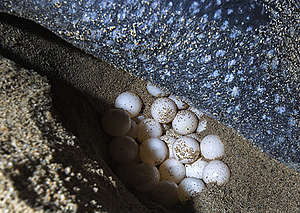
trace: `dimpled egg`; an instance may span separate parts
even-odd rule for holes
[[[198,125],[198,120],[196,115],[192,112],[188,110],[180,110],[176,115],[173,121],[172,122],[172,126],[175,132],[182,135],[185,135],[193,133],[196,129]]]
[[[103,130],[108,134],[112,136],[124,136],[128,132],[131,127],[131,121],[130,117],[128,113],[122,109],[111,109],[105,113],[101,121],[102,123]]]
[[[178,97],[174,95],[170,95],[168,98],[174,101],[176,105],[179,110],[187,109],[188,108],[188,104],[187,104]]]
[[[204,158],[212,160],[215,159],[223,157],[224,153],[225,153],[224,149],[224,145],[221,141],[219,137],[215,135],[207,135],[207,136],[203,138],[200,144],[201,152]]]
[[[151,192],[151,197],[156,201],[162,204],[167,207],[171,207],[178,203],[179,200],[178,199],[177,193],[178,187],[176,183],[169,181],[160,181],[153,189]]]
[[[138,95],[135,94],[131,92],[127,91],[122,93],[116,98],[115,102],[115,106],[116,108],[120,108],[128,112],[130,116],[130,117],[134,117],[138,115],[141,110],[142,106],[142,102]]]
[[[186,177],[192,177],[200,179],[204,178],[203,177],[203,171],[205,167],[205,166],[209,163],[203,160],[199,159],[198,160],[191,164],[185,164],[186,170]]]
[[[183,163],[192,163],[197,160],[200,154],[200,147],[198,142],[194,139],[190,137],[186,136],[182,136],[182,137],[176,140],[176,141],[173,145],[173,152],[177,160]]]
[[[158,165],[162,163],[166,158],[168,154],[168,150],[166,144],[161,140],[157,138],[149,138],[140,145],[140,153],[139,151],[140,159],[145,163],[147,163],[153,165]]]
[[[183,164],[175,159],[169,159],[165,161],[160,165],[159,169],[161,180],[174,181],[172,182],[178,183],[185,177],[186,171],[185,173],[185,168]]]
[[[149,92],[149,94],[155,97],[164,97],[168,95],[168,93],[159,88],[160,87],[155,86],[149,82],[148,82],[146,87],[148,92]]]
[[[162,135],[162,128],[159,122],[158,122],[153,119],[148,119],[150,118],[143,120],[138,124],[138,137],[137,137],[140,142],[142,142],[148,139],[148,138],[152,138],[159,137]]]
[[[230,171],[227,165],[221,161],[217,160],[212,160],[214,161],[210,161],[204,168],[203,173],[203,179],[205,183],[217,183],[217,185],[222,185],[228,182],[230,177]]]
[[[180,183],[178,187],[178,197],[179,199],[182,203],[191,199],[197,196],[201,193],[201,191],[205,189],[205,185],[202,180],[195,178],[184,178]]]
[[[151,114],[154,119],[160,123],[168,123],[172,121],[175,117],[177,112],[177,108],[175,102],[168,98],[158,98],[152,103],[151,108]]]
[[[128,136],[124,136],[120,137],[117,137],[112,140],[109,144],[109,152],[112,159],[116,162],[122,164],[126,164],[134,161],[136,158],[138,154],[138,145],[133,138],[132,138]]]

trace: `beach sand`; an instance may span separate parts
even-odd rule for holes
[[[41,74],[47,76],[50,81],[54,91],[58,92],[60,87],[56,85],[57,79],[61,79],[75,89],[80,90],[91,105],[100,115],[104,113],[106,109],[112,106],[114,100],[119,93],[128,90],[135,92],[140,95],[145,106],[143,110],[147,115],[151,103],[154,99],[147,94],[146,87],[146,81],[138,78],[125,71],[113,67],[97,59],[78,50],[62,41],[55,36],[49,34],[48,30],[30,28],[30,26],[24,24],[11,24],[9,18],[0,22],[0,37],[5,38],[1,42],[2,54],[7,57],[27,67],[32,68]],[[231,173],[230,181],[226,185],[222,186],[208,185],[206,190],[190,204],[195,212],[300,212],[300,174],[275,160],[263,153],[249,141],[238,135],[234,130],[224,126],[214,119],[207,117],[208,121],[207,129],[200,135],[203,137],[208,134],[215,134],[219,136],[224,143],[226,155],[223,159],[229,166]],[[26,25],[25,29],[20,25]]]

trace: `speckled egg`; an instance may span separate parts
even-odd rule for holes
[[[195,178],[184,178],[180,183],[178,187],[178,196],[179,200],[183,203],[186,201],[190,200],[195,197],[199,195],[205,188],[205,185],[202,180]]]
[[[179,161],[183,163],[192,163],[196,161],[199,157],[200,153],[200,147],[198,142],[194,139],[190,137],[186,136],[182,136],[181,138],[177,139],[175,143],[173,145],[173,151],[175,158]]]
[[[185,135],[193,133],[197,128],[198,124],[198,120],[196,115],[192,112],[188,110],[180,110],[176,115],[173,121],[172,122],[172,126],[175,132],[182,135]]]
[[[160,165],[159,169],[161,180],[165,180],[170,181],[177,183],[178,183],[185,177],[186,171],[185,173],[185,168],[183,164],[175,159],[169,159],[165,161]]]
[[[157,138],[149,138],[140,145],[139,150],[139,155],[141,160],[145,163],[147,163],[153,165],[158,165],[160,164],[167,158],[168,154],[168,149],[166,144],[161,140]]]
[[[127,91],[122,93],[116,98],[115,102],[115,106],[116,108],[120,108],[128,112],[130,116],[130,117],[134,117],[138,115],[141,110],[142,106],[142,102],[138,95],[135,94],[131,92]]]
[[[142,142],[148,139],[148,138],[152,138],[159,137],[162,135],[162,129],[161,124],[153,119],[148,119],[150,118],[143,120],[138,124],[138,137],[137,137],[140,142]]]
[[[149,94],[155,97],[164,97],[168,95],[169,94],[158,87],[149,82],[148,82],[146,87],[148,92],[149,92]]]
[[[151,114],[154,120],[158,121],[160,123],[168,123],[172,121],[175,117],[177,112],[177,108],[175,102],[168,98],[158,98],[152,103],[151,108]]]
[[[221,141],[219,137],[215,135],[207,135],[207,136],[203,138],[200,144],[201,152],[203,157],[210,160],[217,159],[221,158],[225,154],[224,145]]]
[[[178,97],[174,95],[170,95],[168,98],[174,101],[174,102],[179,110],[187,109],[188,108],[188,104],[186,103]]]
[[[217,183],[217,185],[222,185],[228,182],[230,177],[230,171],[227,165],[221,161],[219,160],[212,160],[214,161],[210,161],[204,168],[203,173],[203,179],[205,183]]]
[[[200,179],[204,178],[203,177],[203,172],[204,168],[208,163],[208,162],[201,159],[198,159],[198,160],[191,164],[185,164],[186,170],[186,177],[192,177]]]
[[[176,138],[166,135],[164,135],[159,138],[166,143],[168,148],[168,158],[175,158],[173,151],[173,145],[176,140]]]

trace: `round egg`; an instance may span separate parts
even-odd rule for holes
[[[101,123],[102,121],[102,127],[104,131],[108,134],[112,136],[125,136],[131,127],[131,120],[129,114],[125,111],[121,109],[110,109],[110,110],[106,112],[102,118]]]
[[[156,201],[167,207],[171,207],[177,204],[179,200],[178,199],[177,193],[178,187],[176,183],[175,182],[167,181],[160,181],[153,189],[151,192],[151,197]]]
[[[160,123],[168,123],[172,121],[175,117],[177,112],[177,108],[175,102],[168,98],[158,98],[152,103],[151,108],[151,114],[154,120],[158,121]]]
[[[187,109],[188,108],[188,104],[183,101],[178,97],[174,95],[170,95],[168,98],[172,100],[172,102],[173,100],[179,110]]]
[[[174,144],[173,145],[173,152],[175,156],[176,159],[182,163],[192,163],[198,159],[200,154],[200,147],[198,142],[194,139],[190,137],[186,136],[181,136],[183,137],[178,138]]]
[[[110,155],[113,160],[114,161],[121,164],[127,164],[134,161],[137,157],[138,153],[138,145],[133,138],[132,138],[128,136],[120,136],[122,137],[117,137],[112,140],[109,144],[109,151]]]
[[[116,108],[120,108],[128,112],[130,116],[130,117],[134,117],[138,115],[141,110],[142,106],[142,102],[138,95],[135,94],[131,92],[127,91],[122,93],[116,98],[115,102],[115,106]]]
[[[211,160],[223,157],[224,153],[225,155],[224,145],[221,141],[219,137],[215,135],[207,135],[207,136],[203,138],[200,144],[200,147],[202,155],[205,158]]]
[[[173,121],[172,122],[172,126],[175,132],[182,135],[185,135],[193,133],[196,129],[198,125],[198,120],[196,115],[192,112],[188,110],[180,110],[176,115]]]
[[[143,119],[138,125],[138,135],[137,137],[140,142],[142,142],[148,139],[149,138],[153,138],[160,137],[162,134],[162,129],[161,124],[153,119]]]
[[[146,87],[148,92],[149,92],[149,94],[155,97],[164,97],[168,95],[168,93],[159,88],[160,87],[155,86],[149,82],[148,82]]]
[[[186,201],[190,200],[197,196],[205,189],[205,185],[202,180],[195,178],[184,178],[180,183],[178,187],[178,196],[179,200],[183,203]]]
[[[183,164],[175,159],[169,159],[165,161],[160,165],[159,169],[161,180],[165,180],[170,181],[177,183],[178,183],[185,177],[186,171],[185,173],[185,168]]]
[[[135,121],[133,120],[131,120],[131,127],[129,131],[127,132],[127,136],[129,136],[135,139],[137,138],[138,131],[138,127]]]
[[[166,143],[168,148],[168,158],[175,158],[173,151],[173,145],[176,140],[176,138],[166,135],[164,135],[159,138]]]
[[[149,138],[140,145],[139,153],[140,157],[141,160],[145,163],[147,163],[153,165],[158,165],[162,163],[166,158],[168,154],[168,152],[167,145],[161,140],[157,138]]]
[[[217,185],[222,185],[228,182],[230,177],[230,171],[227,165],[221,161],[217,160],[212,160],[214,161],[210,161],[204,168],[203,173],[203,179],[205,183],[217,183]]]
[[[200,179],[204,178],[203,177],[203,173],[204,167],[209,163],[201,159],[198,159],[198,160],[191,164],[185,164],[186,172],[186,177],[192,177]]]

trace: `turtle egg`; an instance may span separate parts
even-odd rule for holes
[[[175,158],[173,151],[173,145],[176,140],[176,138],[166,135],[164,135],[159,138],[166,143],[168,147],[168,158]]]
[[[138,127],[135,121],[133,120],[131,120],[131,127],[129,131],[127,132],[127,136],[129,136],[135,139],[137,138],[138,128]]]
[[[190,134],[187,135],[185,135],[194,139],[200,143],[201,142],[201,138],[199,134],[195,133]]]
[[[109,111],[105,113],[102,119],[102,126],[104,131],[108,134],[112,136],[124,136],[129,130],[131,126],[131,120],[129,114],[125,111],[121,109],[110,109]]]
[[[148,139],[148,138],[152,138],[159,137],[162,135],[162,129],[161,124],[153,119],[144,119],[146,120],[142,120],[138,125],[138,135],[137,137],[140,142],[142,142]]]
[[[224,149],[224,145],[221,141],[219,137],[215,135],[209,135],[205,137],[204,137],[201,142],[200,144],[201,152],[204,158],[212,160],[214,159],[221,158],[224,154],[225,153]]]
[[[200,119],[203,117],[204,113],[198,109],[194,107],[192,107],[192,106],[187,109],[193,112],[194,114],[195,112],[195,114],[199,120]]]
[[[198,125],[198,120],[196,115],[192,112],[188,110],[183,110],[179,111],[172,122],[172,126],[175,132],[182,135],[186,135],[194,132],[196,129]]]
[[[159,88],[160,87],[155,86],[149,82],[148,82],[146,87],[148,92],[150,92],[148,93],[155,97],[163,97],[168,95],[168,93]]]
[[[178,197],[179,199],[182,203],[191,199],[197,196],[201,193],[201,191],[205,189],[205,185],[202,180],[195,178],[186,178],[182,180],[178,187]]]
[[[198,125],[198,126],[196,130],[197,133],[200,133],[206,129],[207,125],[207,120],[204,119],[200,121],[200,119]]]
[[[168,123],[172,121],[176,115],[177,111],[177,108],[175,102],[168,98],[158,98],[152,103],[151,108],[151,114],[154,119],[160,123]]]
[[[178,187],[176,183],[169,181],[160,181],[153,189],[151,192],[151,197],[156,201],[162,204],[167,207],[171,207],[178,203],[179,200],[178,199],[177,193]]]
[[[166,144],[161,140],[157,138],[149,138],[140,145],[140,153],[139,151],[140,159],[145,163],[147,163],[153,165],[158,165],[162,163],[166,158],[168,154],[168,150]]]
[[[217,183],[217,185],[222,185],[229,181],[230,175],[230,171],[227,165],[221,161],[217,160],[212,160],[214,161],[210,161],[204,168],[203,173],[203,179],[205,183]]]
[[[197,160],[200,154],[200,147],[198,142],[194,139],[190,137],[186,136],[182,136],[182,137],[176,140],[176,141],[173,145],[173,152],[177,160],[183,163],[192,163]]]
[[[191,164],[185,164],[186,170],[186,177],[192,177],[200,179],[204,178],[203,177],[203,173],[204,167],[209,163],[203,160],[199,159],[198,160]]]
[[[130,116],[130,117],[134,117],[138,115],[141,110],[142,106],[142,102],[138,95],[135,94],[127,91],[122,93],[116,98],[115,102],[115,106],[116,108],[120,108],[128,112]]]
[[[174,101],[176,105],[179,110],[187,109],[188,108],[188,104],[187,104],[178,97],[174,95],[170,95],[168,98]]]
[[[128,136],[124,136],[120,137],[117,137],[112,140],[109,144],[109,152],[112,159],[116,162],[122,164],[126,164],[134,161],[136,158],[138,154],[138,145],[133,138],[132,138]]]
[[[178,183],[185,177],[186,171],[185,173],[185,168],[183,164],[175,159],[169,159],[165,161],[160,165],[159,169],[161,180],[165,180],[172,181],[176,183]]]

